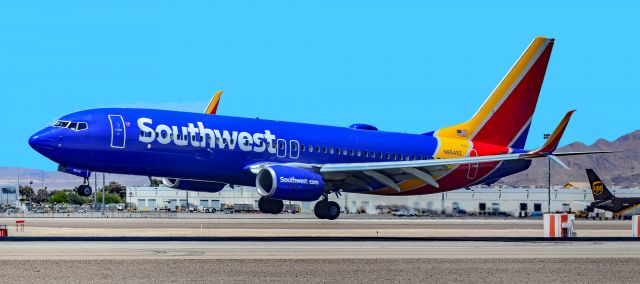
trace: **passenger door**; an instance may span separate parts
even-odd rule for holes
[[[110,146],[113,148],[125,148],[126,138],[126,133],[124,120],[121,115],[107,115],[110,121],[111,129],[111,142]]]
[[[287,153],[287,144],[285,140],[283,139],[277,139],[277,143],[276,141],[277,147],[277,157],[284,158],[282,157],[286,157]]]
[[[468,170],[467,179],[471,180],[475,179],[478,171],[478,167],[479,167],[478,163],[470,163],[469,166]],[[475,149],[471,149],[471,151],[469,155],[469,157],[477,157],[477,152]]]
[[[291,159],[297,159],[299,156],[299,142],[296,140],[290,140],[289,147],[290,145],[290,152],[289,154]]]

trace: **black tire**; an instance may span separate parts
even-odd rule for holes
[[[282,200],[269,199],[267,198],[262,197],[259,199],[258,206],[259,210],[264,213],[275,214],[279,214],[283,211],[284,207],[284,204]]]
[[[338,218],[340,215],[340,207],[338,203],[333,201],[329,201],[326,207],[327,208],[325,217],[330,220],[334,220]]]
[[[263,198],[261,197],[258,202],[258,207],[261,212],[266,213],[271,213],[270,209],[268,206],[268,200],[265,198]]]
[[[283,211],[284,207],[284,202],[281,200],[271,200],[273,201],[271,210],[272,208],[271,214],[279,214]]]
[[[315,204],[314,208],[314,212],[315,216],[319,219],[327,219],[327,213],[328,209],[327,202],[323,201],[319,201]]]
[[[90,196],[92,193],[92,188],[88,185],[82,185],[78,187],[77,190],[78,195],[83,196],[83,197]]]

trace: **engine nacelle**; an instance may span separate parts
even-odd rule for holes
[[[58,171],[77,176],[85,178],[89,178],[91,175],[91,171],[70,166],[59,165],[58,167]]]
[[[176,189],[203,192],[209,192],[213,193],[221,191],[225,186],[227,184],[214,182],[199,181],[179,179],[167,178],[163,178],[162,182],[165,186]]]
[[[264,169],[260,170],[256,178],[256,186],[259,194],[266,198],[283,200],[304,201],[315,201],[324,193],[324,181],[321,175],[315,172],[303,169],[279,165],[275,165]]]

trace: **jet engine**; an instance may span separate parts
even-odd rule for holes
[[[256,185],[258,192],[262,197],[281,200],[306,201],[316,201],[324,192],[324,181],[321,175],[315,172],[304,169],[279,165],[274,165],[259,171],[256,178]]]
[[[200,181],[180,179],[168,178],[163,178],[162,182],[165,186],[176,189],[193,191],[204,192],[209,192],[213,193],[221,191],[225,186],[227,184],[215,182]]]

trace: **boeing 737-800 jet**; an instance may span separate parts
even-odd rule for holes
[[[99,172],[162,177],[164,185],[183,190],[218,192],[227,184],[255,186],[261,197],[258,205],[261,212],[278,214],[283,210],[283,200],[312,201],[323,199],[313,208],[316,216],[322,219],[336,219],[340,213],[340,205],[327,199],[328,194],[344,192],[396,196],[431,194],[482,184],[491,184],[506,176],[526,170],[534,158],[549,157],[562,165],[557,156],[595,153],[554,153],[573,111],[569,111],[543,147],[533,150],[524,150],[525,143],[554,42],[552,38],[538,37],[530,45],[474,115],[466,122],[422,134],[409,134],[380,131],[374,126],[363,124],[339,127],[213,115],[218,107],[219,92],[205,114],[150,109],[110,108],[84,110],[67,115],[32,136],[28,142],[37,151],[60,165],[59,170],[88,179],[93,171]],[[81,195],[90,195],[92,190],[87,184],[77,188]]]

